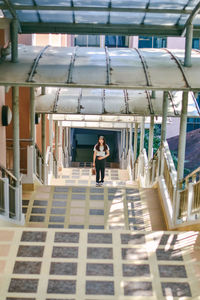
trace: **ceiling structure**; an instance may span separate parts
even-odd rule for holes
[[[162,116],[163,112],[162,111],[163,94],[160,90],[156,92],[156,97],[152,98],[149,91],[135,90],[103,89],[80,89],[70,88],[56,89],[48,88],[45,95],[40,95],[35,98],[36,113],[40,113],[67,114],[59,116],[60,120],[73,121],[101,121],[108,122],[113,121],[113,116],[108,115],[115,115],[114,119],[117,122],[125,122],[125,115],[130,115],[130,119],[134,116]],[[168,95],[169,100],[168,113],[168,117],[181,117],[182,101],[182,92],[169,92]],[[200,111],[193,93],[190,91],[188,99],[188,117],[200,117]],[[70,116],[69,114],[80,114],[75,117]],[[132,122],[128,117],[127,122]],[[96,116],[100,114],[100,119]],[[84,115],[91,115],[89,116],[82,116]]]
[[[69,48],[63,47],[42,47],[19,45],[19,55],[17,63],[10,63],[10,55],[0,65],[0,85],[11,86],[37,86],[88,88],[125,89],[130,89],[178,91],[200,91],[199,73],[200,65],[200,50],[192,50],[192,67],[188,68],[183,66],[184,54],[184,50],[151,49],[95,48],[73,47]]]
[[[183,34],[187,20],[194,12],[196,7],[199,3],[199,0],[178,0],[174,1],[170,0],[96,0],[0,0],[0,8],[3,12],[4,16],[8,18],[16,18],[19,22],[19,28],[21,33],[57,33],[80,34],[103,34],[122,35],[179,36]],[[200,15],[197,15],[194,22],[194,37],[200,37]]]

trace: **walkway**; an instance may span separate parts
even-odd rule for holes
[[[200,234],[188,232],[137,232],[114,230],[104,231],[64,229],[45,229],[5,228],[0,230],[0,300],[7,300],[34,300],[54,299],[77,300],[111,300],[182,299],[200,299],[199,293],[200,279]]]

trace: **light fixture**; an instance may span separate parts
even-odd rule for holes
[[[2,108],[2,124],[3,126],[7,126],[11,123],[12,117],[12,113],[9,107],[10,106],[3,105]]]

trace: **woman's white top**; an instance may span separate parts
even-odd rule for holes
[[[104,146],[101,146],[99,147],[100,151],[99,151],[96,149],[97,145],[97,143],[94,147],[93,151],[97,152],[96,153],[96,156],[100,156],[104,157],[106,154],[107,153],[105,152],[110,150],[108,145],[105,146],[107,146],[107,150],[105,151],[104,150]]]

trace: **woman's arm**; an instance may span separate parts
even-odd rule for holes
[[[95,167],[96,153],[96,151],[94,151],[93,158],[93,167]]]
[[[107,158],[110,154],[109,150],[106,150],[106,155],[104,156],[98,157],[98,160],[102,160]]]

